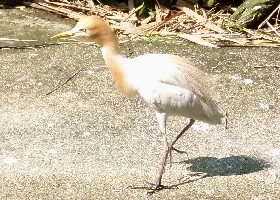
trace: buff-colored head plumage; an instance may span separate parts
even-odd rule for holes
[[[88,41],[90,40],[94,41],[101,46],[114,46],[118,45],[118,39],[114,32],[108,24],[102,19],[96,16],[84,16],[79,19],[79,20],[75,27],[72,29],[56,35],[52,37],[55,38],[68,38],[70,37],[79,39],[80,38],[81,38]]]

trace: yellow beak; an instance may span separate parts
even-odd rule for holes
[[[73,30],[66,31],[53,36],[51,37],[54,38],[58,38],[56,39],[61,38],[67,38],[72,36],[75,35],[76,31],[72,29]]]

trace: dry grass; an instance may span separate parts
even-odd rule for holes
[[[177,10],[170,10],[159,5],[155,5],[155,16],[149,16],[140,18],[135,15],[141,9],[143,5],[135,8],[132,0],[128,0],[128,5],[121,3],[113,5],[94,4],[91,0],[35,0],[33,3],[24,1],[24,5],[40,9],[77,20],[83,15],[97,15],[106,19],[121,37],[128,37],[133,39],[139,37],[150,37],[155,35],[167,37],[175,37],[190,41],[198,44],[211,47],[232,46],[265,46],[280,47],[280,4],[259,26],[259,30],[253,30],[227,24],[233,11],[232,7],[222,8],[216,8],[209,10],[178,0],[175,6]]]

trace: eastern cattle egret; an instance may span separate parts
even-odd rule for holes
[[[176,150],[173,146],[176,142],[192,125],[197,120],[212,124],[220,124],[222,119],[225,115],[224,111],[214,99],[213,96],[212,86],[206,74],[201,71],[191,62],[185,58],[168,54],[146,54],[132,59],[124,57],[120,52],[118,38],[114,32],[104,20],[95,16],[85,16],[81,18],[73,29],[53,36],[55,38],[63,38],[72,37],[81,38],[93,41],[100,45],[103,57],[107,66],[108,66],[117,87],[126,97],[139,97],[149,106],[155,111],[156,116],[159,126],[159,131],[163,134],[165,143],[165,150],[158,178],[155,184],[150,189],[154,192],[168,187],[162,185],[162,178],[168,158],[172,150]],[[185,117],[190,119],[189,123],[182,130],[175,139],[169,142],[166,139],[166,122],[169,115],[173,115]]]

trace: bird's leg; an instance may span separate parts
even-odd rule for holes
[[[169,142],[167,142],[167,139],[165,133],[164,134],[164,143],[165,151],[163,155],[161,166],[159,173],[159,175],[155,184],[148,183],[153,186],[149,187],[132,187],[130,188],[137,189],[145,189],[152,190],[147,193],[150,194],[150,195],[154,193],[163,189],[171,189],[177,186],[166,186],[162,185],[162,179],[165,169],[165,167],[167,163],[168,156],[171,155],[172,150],[174,149],[173,146],[182,135],[192,126],[195,121],[196,120],[190,119],[190,121],[182,131],[176,137],[173,141]]]
[[[161,166],[158,179],[157,180],[156,184],[156,188],[158,187],[162,187],[161,183],[163,174],[165,171],[165,167],[167,163],[168,155],[170,155],[171,151],[170,144],[169,142],[166,142],[166,149],[164,154],[163,155]]]
[[[170,186],[164,186],[161,184],[164,171],[165,171],[165,167],[167,163],[168,155],[171,155],[171,151],[173,150],[173,146],[182,135],[194,124],[195,120],[191,119],[190,120],[190,121],[186,126],[176,137],[173,141],[169,142],[166,141],[167,145],[166,146],[166,150],[163,156],[163,157],[160,170],[159,175],[156,182],[155,186],[149,194],[152,194],[157,191],[164,189],[170,189],[174,187]],[[165,137],[166,139],[166,136]]]
[[[194,124],[195,120],[191,119],[190,120],[190,121],[186,126],[180,133],[180,134],[176,136],[175,140],[173,140],[171,147],[171,149],[177,152],[178,153],[182,153],[180,154],[184,153],[188,153],[186,151],[182,151],[175,148],[173,146],[182,135]]]
[[[162,113],[156,112],[156,114],[155,112],[156,116],[159,126],[160,133],[162,134],[163,138],[164,147],[163,151],[165,152],[168,148],[168,143],[166,133],[166,123],[168,115],[167,117],[166,113]]]
[[[191,119],[190,120],[188,124],[187,124],[185,128],[183,128],[183,130],[179,133],[181,134],[178,134],[174,140],[173,140],[171,144],[171,148],[173,148],[173,146],[182,135],[194,124],[195,120]]]

